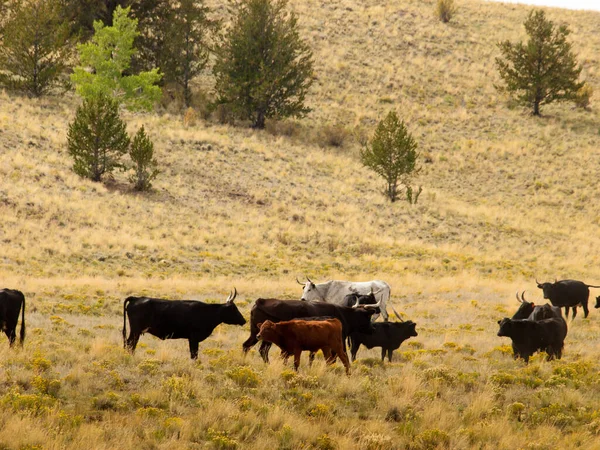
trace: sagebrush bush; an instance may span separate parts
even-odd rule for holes
[[[350,137],[350,133],[343,125],[339,124],[328,124],[320,128],[317,138],[319,145],[323,147],[331,147],[342,148],[346,144]]]
[[[591,98],[594,92],[592,86],[587,83],[585,83],[577,92],[575,96],[574,102],[577,107],[583,109],[589,109]]]
[[[450,21],[455,14],[457,9],[454,0],[438,0],[436,6],[436,12],[437,16],[442,22],[447,23]]]

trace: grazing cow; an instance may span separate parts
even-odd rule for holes
[[[355,361],[358,350],[361,344],[365,346],[369,349],[376,347],[382,347],[382,352],[381,357],[383,362],[387,352],[388,362],[392,362],[392,355],[393,351],[399,348],[401,343],[413,336],[418,336],[415,323],[411,321],[403,322],[380,322],[374,324],[375,330],[373,334],[365,334],[357,332],[353,333],[349,336],[351,344],[351,353],[352,361]]]
[[[0,289],[0,328],[7,336],[9,340],[9,344],[12,348],[16,339],[16,329],[18,322],[20,312],[21,312],[20,345],[24,343],[26,329],[25,324],[25,297],[21,291],[9,289]]]
[[[292,354],[294,358],[294,369],[298,370],[302,351],[309,351],[313,353],[322,350],[327,363],[332,365],[335,361],[332,351],[340,358],[346,369],[346,373],[350,375],[350,365],[347,354],[344,348],[342,334],[342,324],[338,318],[322,320],[294,320],[275,323],[269,320],[258,324],[259,331],[257,338],[266,342],[273,343],[282,349],[282,356],[287,360]]]
[[[577,313],[577,306],[581,305],[584,311],[584,317],[587,318],[589,313],[588,307],[589,293],[589,288],[599,288],[600,286],[588,285],[580,281],[574,280],[560,280],[553,283],[547,282],[541,284],[536,280],[537,287],[543,290],[544,299],[549,299],[553,306],[564,307],[566,318],[568,318],[569,308],[572,307],[572,317],[575,318]]]
[[[564,346],[564,342],[567,332],[567,326],[565,320],[561,318],[554,318],[537,321],[529,320],[516,320],[505,318],[498,322],[500,329],[496,335],[510,337],[512,341],[515,359],[522,357],[527,364],[530,356],[537,351],[544,351],[548,354],[547,359],[551,360],[555,357],[560,360],[562,354],[562,350]]]
[[[321,302],[309,302],[293,300],[264,299],[260,298],[252,305],[250,323],[250,336],[242,345],[245,354],[258,342],[257,335],[259,331],[258,324],[268,320],[274,323],[307,317],[316,317],[329,316],[339,319],[342,324],[342,332],[344,341],[349,334],[356,331],[367,333],[373,332],[374,328],[371,322],[371,317],[375,313],[374,308],[380,305],[367,305],[363,308],[352,308]],[[259,352],[265,362],[269,363],[268,354],[271,346],[270,342],[262,341]]]
[[[316,302],[320,301],[340,305],[345,305],[345,299],[347,295],[357,293],[363,295],[367,295],[374,292],[374,294],[380,304],[381,314],[386,322],[388,319],[388,314],[386,310],[386,305],[389,300],[391,292],[390,286],[384,281],[378,280],[363,282],[339,281],[336,280],[323,283],[316,284],[307,277],[307,283],[301,283],[297,278],[296,281],[303,286],[302,301],[309,301]],[[378,319],[379,313],[373,315],[373,320]]]
[[[196,360],[198,356],[198,345],[212,334],[213,330],[221,323],[236,325],[245,325],[246,321],[234,303],[237,292],[234,288],[234,293],[230,294],[224,304],[210,304],[192,300],[170,300],[142,297],[128,297],[124,302],[124,322],[123,331],[124,347],[134,352],[141,334],[147,332],[161,339],[188,339],[191,358]],[[126,315],[129,315],[130,331],[129,337],[125,340],[126,332]]]

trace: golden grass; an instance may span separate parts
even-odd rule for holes
[[[450,25],[435,18],[435,0],[295,1],[290,3],[315,54],[317,81],[309,100],[314,113],[302,121],[273,128],[272,134],[208,123],[172,114],[124,114],[131,132],[143,124],[151,135],[163,171],[150,194],[133,193],[120,172],[106,185],[83,181],[73,174],[65,146],[67,127],[78,101],[71,96],[30,101],[0,92],[0,275],[3,286],[23,289],[28,301],[28,336],[24,350],[0,345],[0,448],[16,449],[143,448],[314,448],[407,449],[454,448],[509,449],[600,448],[597,344],[600,333],[596,310],[570,323],[563,361],[549,363],[537,355],[527,367],[511,358],[509,340],[496,337],[496,321],[515,312],[514,291],[526,289],[528,298],[543,303],[532,279],[574,278],[599,283],[600,195],[599,117],[593,98],[590,112],[563,105],[546,106],[543,119],[532,118],[492,87],[499,81],[494,65],[498,40],[524,38],[522,24],[530,7],[464,0]],[[392,287],[392,302],[404,316],[417,322],[418,337],[407,341],[395,354],[395,363],[379,365],[379,349],[362,349],[348,379],[339,363],[331,370],[320,358],[310,369],[304,356],[298,375],[276,358],[266,367],[254,350],[244,359],[240,351],[249,329],[222,325],[200,347],[200,362],[190,362],[187,343],[143,336],[134,357],[121,350],[122,300],[132,294],[222,302],[234,285],[240,293],[237,301],[246,317],[257,297],[299,298],[295,277],[306,274],[314,279],[385,279]],[[369,134],[376,122],[395,107],[430,159],[414,182],[425,189],[417,205],[389,204],[381,194],[382,182],[357,162],[358,143],[348,139],[341,148],[322,147],[332,126]],[[588,83],[600,93],[598,13],[548,9],[550,19],[567,22]]]

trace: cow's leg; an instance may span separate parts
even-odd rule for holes
[[[309,355],[309,367],[312,367],[312,365],[316,356],[316,352],[310,352]]]
[[[131,330],[126,342],[126,349],[132,354],[134,354],[135,350],[141,334],[140,333],[136,333]]]
[[[588,303],[587,299],[586,301],[581,304],[584,311],[584,318],[587,318],[589,314]]]
[[[392,360],[392,357],[393,349],[389,348],[391,349],[388,349],[388,360],[391,364]]]
[[[565,314],[567,320],[569,316],[569,307],[567,306],[563,307],[565,308]]]
[[[190,338],[188,339],[189,343],[189,346],[191,359],[195,360],[198,358],[198,354],[199,342],[196,338]]]
[[[333,365],[335,362],[336,358],[332,353],[332,349],[328,347],[323,347],[322,350],[325,360],[327,365]]]
[[[343,351],[341,351],[338,355],[344,366],[346,370],[346,374],[349,375],[350,375],[350,364],[347,353]]]
[[[381,358],[383,363],[385,358],[386,352],[387,351],[385,347],[382,347],[381,352]]]
[[[356,356],[359,348],[360,346],[360,342],[356,339],[351,339],[351,355],[353,363],[356,359]]]
[[[262,358],[265,363],[269,363],[269,359],[268,355],[270,348],[272,344],[263,340],[260,347],[259,352]]]
[[[243,343],[243,352],[245,356],[251,348],[252,347],[258,343],[258,340],[255,334],[251,333],[250,337]]]
[[[9,346],[11,347],[13,346],[16,339],[16,333],[15,328],[10,327],[5,330],[5,334],[6,334],[9,340]]]
[[[575,318],[577,314],[577,308],[576,306],[572,306],[572,319],[576,319]]]
[[[295,349],[294,352],[294,368],[297,372],[299,367],[300,362],[301,352],[302,352],[301,349]]]

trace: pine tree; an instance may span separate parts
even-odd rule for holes
[[[417,200],[409,183],[410,175],[418,171],[416,164],[418,154],[416,150],[417,143],[408,131],[403,121],[399,119],[396,113],[392,110],[378,125],[371,141],[360,153],[361,162],[386,180],[387,186],[385,193],[391,202],[396,202],[398,195],[398,183],[403,184],[407,190],[407,198],[411,203]]]
[[[71,50],[71,44],[69,40],[69,25],[60,17],[61,9],[58,0],[36,0],[28,1],[16,0],[6,5],[8,19],[2,26],[0,52],[0,84],[6,88],[25,92],[30,96],[39,97],[45,94],[54,87],[60,86]]]
[[[83,177],[100,182],[104,174],[111,173],[114,169],[123,167],[121,157],[127,153],[130,141],[125,124],[120,117],[117,103],[106,95],[101,94],[86,99],[77,110],[74,121],[70,124],[67,137],[68,147],[68,152],[74,159],[73,171]]]
[[[131,175],[130,180],[134,185],[134,189],[140,191],[150,190],[151,182],[155,179],[159,172],[157,162],[154,158],[154,147],[152,142],[145,132],[143,125],[134,137],[130,147],[129,153],[130,157],[134,164],[133,168],[135,172]]]
[[[267,118],[301,117],[311,110],[304,104],[306,95],[314,79],[312,53],[307,44],[302,41],[299,34],[296,15],[285,11],[287,0],[244,0],[234,3],[237,9],[233,22],[217,52],[217,58],[214,70],[216,78],[217,103],[227,105],[238,118],[251,120],[252,127],[262,129]]]
[[[557,101],[575,100],[578,92],[585,84],[577,81],[582,69],[577,63],[571,44],[567,41],[570,31],[566,25],[555,27],[554,23],[546,18],[544,11],[539,10],[530,12],[524,24],[526,31],[529,36],[527,43],[505,41],[497,44],[503,56],[496,58],[496,64],[505,86],[499,87],[517,95],[517,100],[522,104],[532,108],[533,115],[540,116],[540,106]]]
[[[70,78],[76,86],[76,90],[83,98],[92,98],[100,94],[106,95],[126,104],[131,109],[139,109],[150,110],[156,102],[160,99],[161,91],[160,87],[155,85],[161,78],[161,74],[155,69],[135,75],[127,75],[134,52],[133,42],[137,34],[137,20],[128,17],[129,8],[123,9],[120,6],[116,8],[113,20],[113,26],[107,27],[100,22],[94,22],[95,33],[90,42],[85,43],[78,46],[80,57],[80,66],[76,67]]]
[[[186,108],[191,106],[192,93],[190,85],[191,80],[199,75],[204,69],[208,61],[209,51],[208,32],[215,29],[216,23],[208,18],[208,8],[197,0],[181,0],[178,6],[173,8],[166,32],[164,52],[160,67],[164,74],[166,82],[173,81],[183,90],[183,96]]]

